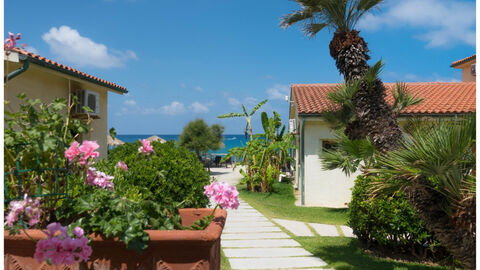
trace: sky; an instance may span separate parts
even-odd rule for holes
[[[241,112],[241,103],[249,110],[264,98],[270,100],[260,109],[270,114],[276,110],[287,124],[289,103],[285,100],[291,84],[306,83],[338,83],[342,80],[329,53],[328,45],[334,33],[325,30],[312,39],[304,36],[299,25],[284,29],[279,26],[281,16],[299,9],[298,3],[288,0],[247,0],[237,1],[215,0],[186,0],[182,1],[160,0],[51,0],[47,1],[29,0],[20,1],[5,0],[5,32],[22,33],[22,43],[29,44],[26,49],[80,70],[126,87],[129,91],[128,95],[108,94],[108,128],[115,127],[118,134],[179,134],[188,122],[201,117],[209,124],[217,123],[225,126],[225,134],[243,134],[245,119],[217,119],[218,115],[230,112]],[[451,62],[475,54],[475,0],[386,0],[378,9],[364,17],[356,27],[369,46],[372,64],[381,59],[385,64],[381,78],[386,82],[443,81],[461,81],[461,71],[450,67]],[[254,133],[261,132],[259,114],[253,118]]]

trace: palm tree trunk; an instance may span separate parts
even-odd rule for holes
[[[401,137],[401,132],[391,106],[386,103],[385,98],[385,88],[381,80],[377,79],[372,89],[363,83],[353,98],[356,120],[348,124],[345,133],[350,139],[364,139],[368,136],[372,141],[377,149],[383,152],[396,148]],[[348,32],[336,32],[329,46],[332,58],[336,61],[336,65],[340,73],[344,75],[345,81],[357,80],[362,78],[363,74],[370,68],[367,62],[370,58],[368,54],[369,50],[366,43],[356,30]]]
[[[475,198],[472,205],[470,200],[470,206],[468,210],[473,212],[473,219],[468,220],[468,226],[462,226],[466,223],[456,221],[439,206],[444,204],[445,198],[431,188],[428,181],[421,179],[417,180],[420,184],[413,185],[407,189],[408,199],[417,212],[419,216],[424,222],[427,229],[433,233],[435,238],[439,240],[442,245],[446,248],[448,252],[461,262],[466,269],[475,269],[476,250],[475,233],[475,217]],[[464,216],[468,218],[472,217],[470,213]]]

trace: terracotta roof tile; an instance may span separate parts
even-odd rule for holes
[[[43,62],[49,65],[59,68],[69,75],[74,75],[76,74],[83,78],[108,88],[118,91],[126,93],[128,92],[126,88],[117,84],[105,80],[88,74],[80,71],[71,67],[59,63],[50,59],[48,59],[37,54],[23,50],[24,49],[14,48],[13,51],[21,54],[26,55],[30,58],[38,61]]]
[[[466,62],[476,59],[476,54],[473,55],[453,62],[452,61],[451,67],[455,67]]]
[[[423,98],[423,102],[419,104],[411,106],[402,111],[402,114],[456,114],[467,113],[476,111],[476,82],[420,82],[418,83],[407,83],[407,91],[419,98]],[[336,109],[336,105],[328,100],[327,93],[334,90],[338,84],[292,84],[291,88],[292,96],[298,114],[321,114],[322,112],[329,111]],[[387,90],[387,94],[386,99],[389,104],[393,104],[393,97],[390,90],[395,87],[395,83],[385,83]]]

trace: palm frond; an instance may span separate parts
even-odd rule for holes
[[[397,82],[394,87],[391,91],[394,98],[393,110],[396,115],[397,115],[407,107],[421,103],[423,100],[423,98],[418,98],[414,95],[410,94],[407,90],[407,86],[405,83]]]
[[[384,65],[382,61],[380,59],[379,61],[375,63],[372,67],[370,67],[363,77],[364,82],[365,81],[369,88],[370,89],[372,88],[375,81],[378,77],[381,72],[382,72]]]

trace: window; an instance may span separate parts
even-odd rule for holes
[[[322,140],[322,151],[329,150],[335,150],[333,149],[337,148],[338,144],[336,141],[332,140]]]

